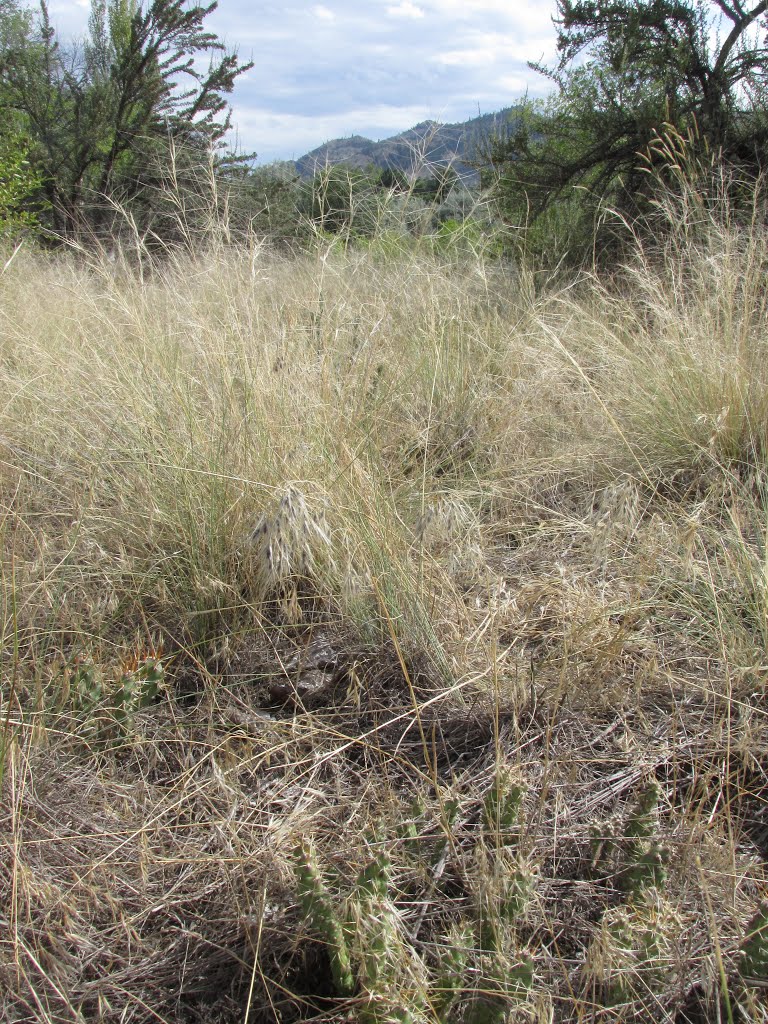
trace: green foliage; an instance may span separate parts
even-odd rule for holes
[[[525,790],[506,769],[500,768],[485,798],[483,808],[483,837],[479,856],[485,863],[484,875],[491,883],[479,894],[478,941],[480,949],[489,954],[504,955],[508,941],[507,930],[514,926],[527,907],[533,888],[533,879],[528,869],[522,863],[516,852],[519,841],[519,819]],[[503,972],[505,984],[512,984],[507,968]],[[492,976],[500,974],[495,965],[491,972]],[[493,977],[498,984],[502,977]]]
[[[646,154],[655,165],[652,143],[666,125],[684,133],[696,124],[702,145],[756,171],[762,166],[766,138],[764,119],[755,115],[768,79],[765,47],[758,43],[751,30],[764,21],[768,0],[761,0],[750,7],[688,0],[558,0],[558,66],[552,69],[531,65],[557,83],[558,94],[546,102],[526,102],[510,135],[491,142],[488,155],[492,168],[484,180],[493,185],[506,220],[515,225],[528,228],[527,247],[537,257],[582,259],[592,255],[593,228],[599,227],[598,255],[610,238],[600,215],[607,205],[629,218],[647,214],[655,183],[640,155]],[[716,33],[719,18],[724,22],[723,34]],[[746,101],[747,95],[756,98],[752,107]],[[566,213],[553,216],[555,206]]]
[[[484,801],[484,819],[486,830],[497,837],[502,846],[516,843],[520,812],[525,789],[509,774],[500,768]]]
[[[439,945],[437,951],[437,961],[433,984],[431,988],[433,1009],[438,1020],[444,1020],[449,1010],[458,1000],[465,985],[466,974],[475,944],[474,928],[470,922],[464,921],[452,927]]]
[[[155,703],[165,678],[165,667],[163,661],[155,655],[132,659],[122,670],[116,683],[112,682],[108,673],[87,656],[78,655],[65,673],[65,696],[79,713],[85,733],[101,740],[128,733],[132,727],[135,714],[140,710]]]
[[[42,176],[51,214],[51,227],[60,234],[97,231],[105,225],[104,196],[115,202],[128,202],[147,189],[143,176],[158,145],[169,139],[203,153],[220,142],[230,123],[225,95],[230,92],[238,75],[251,66],[238,61],[203,24],[217,4],[187,6],[183,0],[156,0],[152,4],[135,0],[92,0],[88,35],[83,45],[62,46],[57,40],[43,1],[37,22],[12,3],[1,12],[2,72],[0,76],[0,107],[13,111],[30,140],[30,158],[37,173]],[[202,71],[200,58],[222,53]]]
[[[305,842],[296,847],[294,855],[300,902],[305,915],[315,930],[326,943],[334,984],[339,995],[348,996],[354,994],[355,984],[345,932],[345,927],[334,905],[333,899],[326,886],[311,845]]]
[[[449,195],[458,182],[458,175],[451,166],[436,168],[431,176],[418,177],[414,181],[410,190],[412,194],[429,202],[442,203]]]
[[[300,901],[307,920],[326,945],[335,988],[338,995],[344,998],[354,995],[358,984],[365,1001],[361,1008],[361,1017],[375,1024],[395,1020],[405,1022],[411,1019],[410,1011],[399,1001],[397,992],[393,990],[393,968],[400,943],[397,913],[388,898],[391,883],[390,862],[385,852],[379,850],[359,873],[347,898],[335,902],[326,883],[311,845],[304,841],[295,849],[294,858]]]
[[[309,186],[306,208],[307,214],[318,229],[332,234],[359,235],[370,235],[374,233],[378,219],[379,203],[376,190],[379,178],[378,174],[342,165],[325,167],[317,172]]]
[[[510,1000],[521,999],[533,986],[533,963],[528,953],[519,946],[517,931],[534,892],[534,877],[519,853],[520,819],[524,790],[511,773],[500,768],[483,805],[483,834],[477,851],[478,877],[482,880],[478,887],[476,944],[480,952],[482,985],[472,998],[467,1009],[466,1019],[474,1024],[500,1024],[506,1017]]]
[[[159,658],[149,656],[136,663],[134,667],[125,669],[121,675],[112,697],[116,722],[123,730],[130,727],[134,713],[140,709],[154,704],[158,696],[159,689],[165,678],[165,671],[163,663]]]
[[[625,842],[623,846],[623,856],[626,866],[622,875],[622,883],[626,891],[634,895],[638,895],[651,886],[661,887],[666,877],[666,852],[654,835],[656,828],[656,810],[660,794],[658,784],[653,780],[641,792],[625,826]]]
[[[639,898],[649,888],[662,886],[666,878],[668,852],[656,837],[657,823],[657,807],[660,795],[658,784],[653,780],[643,787],[627,817],[621,821],[595,823],[592,830],[593,868],[603,866],[612,873],[617,874],[621,885],[630,898]]]
[[[397,193],[404,194],[408,192],[409,188],[409,184],[406,174],[401,170],[394,168],[386,168],[380,172],[378,180],[379,186],[386,190],[391,190]]]
[[[69,681],[69,686],[74,705],[78,710],[88,713],[96,706],[103,697],[104,687],[101,675],[93,662],[86,658],[78,657],[73,664]]]
[[[252,232],[259,236],[265,236],[278,244],[309,237],[310,233],[306,207],[306,184],[299,179],[293,163],[287,161],[256,168],[233,168],[228,180],[232,186],[229,204],[230,221],[235,231]]]
[[[679,916],[650,890],[643,898],[608,911],[601,924],[600,930],[588,955],[586,971],[600,986],[605,1006],[618,1006],[640,999],[645,1001],[650,993],[661,993],[669,981],[675,966],[673,949],[682,925]]]
[[[37,222],[37,213],[35,199],[42,185],[42,177],[39,171],[33,168],[30,162],[28,141],[18,133],[11,133],[0,139],[0,234],[12,234],[22,228],[33,228]]]
[[[740,966],[740,972],[743,978],[763,983],[768,982],[768,903],[763,903],[754,915],[747,926],[745,938],[741,946],[742,959]]]
[[[402,171],[391,169],[380,170],[372,165],[365,169],[340,164],[330,165],[318,171],[306,187],[302,211],[306,220],[312,223],[317,231],[365,242],[371,239],[375,245],[389,234],[401,244],[424,236],[435,240],[437,245],[452,241],[449,227],[441,232],[440,223],[452,217],[464,220],[466,215],[462,201],[449,203],[453,196],[468,191],[459,185],[457,173],[451,168],[439,168],[431,175],[408,179]],[[451,213],[442,212],[450,207]]]
[[[465,261],[479,258],[491,261],[502,258],[508,250],[509,233],[501,224],[481,220],[470,214],[460,220],[452,217],[443,220],[435,230],[424,237],[423,241],[436,256],[444,256],[452,260]]]
[[[418,796],[412,802],[410,815],[401,822],[396,831],[397,836],[408,852],[414,855],[418,855],[420,851],[419,834],[419,827],[425,808],[423,800]]]
[[[667,851],[657,838],[657,808],[660,797],[660,788],[654,779],[641,788],[630,810],[622,819],[595,825],[593,833],[593,865],[602,864],[618,881],[627,901],[606,912],[587,959],[586,974],[599,984],[606,1005],[615,1006],[644,997],[647,992],[660,992],[667,983],[674,967],[673,950],[682,926],[679,916],[662,896],[667,875]]]
[[[296,850],[295,859],[300,901],[308,922],[327,946],[337,995],[347,998],[356,991],[351,977],[356,976],[362,1002],[361,1016],[373,1024],[386,1021],[466,1019],[481,1024],[504,1020],[511,1002],[525,998],[533,984],[533,959],[519,947],[517,931],[533,890],[533,876],[518,853],[520,813],[524,791],[508,772],[501,769],[483,805],[481,829],[467,878],[475,890],[473,912],[454,921],[436,941],[433,962],[428,965],[403,927],[395,896],[391,858],[386,841],[376,840],[376,854],[362,867],[348,893],[334,901],[310,847],[305,842]],[[442,804],[441,832],[436,839],[423,833],[429,828],[420,803],[416,801],[408,818],[397,826],[394,849],[407,853],[411,865],[429,877],[440,878],[460,804],[451,797]]]

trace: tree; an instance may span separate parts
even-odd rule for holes
[[[204,29],[204,21],[218,4],[186,6],[183,0],[92,0],[88,37],[82,46],[63,47],[56,39],[45,0],[41,0],[39,18],[35,24],[14,0],[0,0],[2,59],[0,67],[0,110],[4,116],[20,119],[32,143],[30,155],[43,177],[56,232],[66,234],[99,224],[99,204],[93,200],[104,195],[125,202],[143,190],[141,171],[148,151],[169,139],[202,150],[218,145],[229,127],[230,114],[226,99],[238,75],[253,65],[240,63],[236,54],[227,52],[214,34]],[[209,56],[208,69],[200,70],[200,56]]]
[[[364,169],[343,164],[335,164],[318,169],[306,189],[305,215],[320,230],[333,234],[364,236],[375,232],[381,212],[381,202],[380,171],[371,165]]]
[[[558,38],[561,71],[586,50],[593,47],[601,64],[620,82],[634,89],[652,84],[661,91],[673,122],[696,116],[700,131],[713,147],[728,147],[737,128],[745,90],[765,84],[768,79],[767,49],[749,35],[768,11],[768,0],[760,0],[748,8],[739,0],[716,0],[708,3],[698,0],[559,0],[558,6],[561,16]]]
[[[396,194],[406,194],[409,190],[409,185],[407,176],[404,171],[398,168],[386,167],[380,172],[379,179],[379,186],[384,189],[392,192]]]
[[[34,197],[39,193],[42,183],[40,176],[30,165],[28,154],[28,140],[18,133],[11,131],[0,137],[0,235],[13,234],[24,228],[32,228],[36,226],[39,209],[35,209]]]
[[[412,187],[413,194],[425,200],[440,204],[445,200],[458,181],[458,174],[451,165],[435,167],[429,176],[415,178]]]
[[[642,211],[650,179],[641,169],[640,153],[652,157],[652,140],[669,124],[681,133],[692,132],[708,148],[757,171],[765,158],[766,132],[753,100],[768,84],[768,49],[760,42],[758,31],[765,28],[768,0],[755,1],[748,7],[738,0],[557,0],[558,64],[554,69],[531,65],[551,78],[558,88],[556,96],[543,104],[525,103],[516,127],[507,138],[492,142],[489,156],[497,177],[502,206],[508,219],[536,220],[551,213],[554,204],[566,202],[576,214],[570,225],[593,214],[595,205],[606,200],[629,214]]]
[[[31,141],[25,132],[20,118],[11,111],[3,110],[0,125],[0,234],[13,233],[19,229],[33,226],[36,222],[36,209],[42,184],[41,175],[32,166],[30,160]],[[5,53],[25,38],[29,29],[30,21],[28,13],[20,10],[14,0],[0,0],[0,53]]]

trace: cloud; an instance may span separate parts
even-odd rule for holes
[[[531,59],[537,59],[540,53],[549,47],[550,41],[547,37],[531,37],[524,39],[505,33],[469,32],[465,35],[467,46],[435,53],[428,58],[431,62],[447,66],[481,67],[493,64],[525,63]]]
[[[423,9],[417,6],[410,0],[402,0],[402,2],[395,6],[387,6],[386,11],[387,15],[394,17],[414,19],[419,19],[424,18],[425,14]]]
[[[357,133],[376,139],[390,136],[428,118],[449,122],[460,121],[513,104],[526,92],[539,97],[551,90],[551,82],[527,68],[527,60],[554,62],[555,32],[551,22],[556,0],[366,0],[219,0],[218,8],[206,18],[205,26],[229,47],[238,49],[241,60],[254,60],[250,73],[237,79],[232,97],[235,137],[244,152],[257,151],[261,160],[298,156],[332,138]],[[49,0],[64,40],[85,34],[88,14],[83,0]]]
[[[90,7],[90,0],[53,0],[48,4],[49,14],[62,14],[66,16],[77,10],[85,11],[89,11]]]
[[[500,75],[496,80],[497,87],[500,94],[522,96],[528,92],[532,95],[538,95],[541,91],[531,87],[531,82],[521,74]]]
[[[539,0],[531,0],[514,4],[506,0],[421,0],[421,2],[431,10],[445,17],[454,18],[459,16],[474,20],[482,18],[487,20],[489,16],[525,22],[532,25],[550,25],[552,16],[556,13],[554,0],[550,3],[543,3]]]
[[[487,65],[495,62],[497,58],[496,52],[491,49],[475,49],[453,50],[437,54],[429,58],[433,62],[449,67],[471,67]]]
[[[48,6],[49,16],[54,27],[62,37],[80,38],[84,35],[87,25],[90,7],[90,0],[52,0]]]

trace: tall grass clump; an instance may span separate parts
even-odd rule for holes
[[[550,323],[554,344],[577,366],[584,383],[607,416],[616,451],[632,472],[668,479],[678,475],[702,477],[728,469],[740,474],[764,471],[766,452],[765,326],[768,315],[764,284],[768,245],[765,223],[765,187],[762,179],[752,183],[738,181],[737,172],[697,155],[694,138],[683,138],[670,129],[656,140],[656,156],[666,160],[657,176],[653,233],[638,228],[628,258],[614,275],[591,278],[573,303],[569,295]]]

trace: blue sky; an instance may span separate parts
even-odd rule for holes
[[[426,119],[458,121],[510,105],[524,93],[543,96],[551,87],[548,81],[527,68],[527,60],[553,59],[555,35],[551,20],[556,0],[323,0],[297,0],[283,4],[242,0],[222,0],[206,23],[229,47],[237,49],[241,58],[255,61],[254,68],[238,80],[232,99],[233,123],[241,150],[258,152],[259,163],[296,158],[331,138],[359,134],[375,139],[385,138]],[[90,0],[49,0],[50,15],[62,38],[85,32]]]

